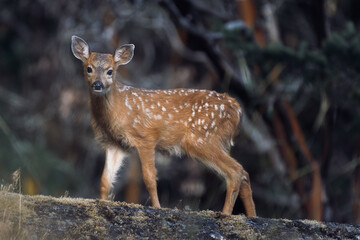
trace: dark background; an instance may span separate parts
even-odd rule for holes
[[[104,152],[94,140],[90,126],[87,88],[83,79],[81,62],[73,57],[70,48],[71,35],[77,35],[87,40],[92,51],[112,52],[121,44],[133,42],[136,46],[133,62],[118,70],[122,82],[138,87],[165,89],[178,87],[212,89],[228,93],[239,100],[245,112],[241,132],[231,153],[250,174],[258,216],[277,218],[305,218],[337,222],[360,223],[360,15],[360,2],[356,0],[230,0],[86,1],[0,0],[0,181],[4,184],[11,182],[11,173],[21,168],[22,193],[29,194],[97,198],[100,178],[104,162]],[[159,197],[163,207],[198,210],[206,209],[221,210],[225,195],[225,182],[193,159],[157,155]],[[113,199],[152,205],[141,179],[138,156],[132,153],[121,170],[113,195]],[[241,202],[237,201],[233,214],[244,213]]]

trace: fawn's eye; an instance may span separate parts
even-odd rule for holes
[[[90,73],[92,72],[92,68],[91,67],[87,67],[87,72]]]
[[[111,76],[113,72],[113,70],[111,69],[107,71],[107,75]]]

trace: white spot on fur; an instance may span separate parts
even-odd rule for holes
[[[215,103],[214,108],[216,110],[218,110],[218,107]]]
[[[168,115],[169,119],[171,119],[172,121],[173,117],[173,116],[170,112]]]
[[[145,106],[144,102],[141,102],[142,110],[146,109],[145,108]]]
[[[225,108],[224,104],[221,104],[220,107],[221,110],[223,111]]]
[[[117,85],[117,89],[120,93],[121,92],[128,90],[130,87],[125,85],[122,87],[120,88],[117,84],[116,87]]]
[[[136,117],[133,122],[132,126],[135,127],[135,125],[140,123],[140,122]]]
[[[210,128],[214,128],[216,124],[215,119],[211,124]]]
[[[131,105],[130,105],[128,101],[128,97],[126,94],[125,99],[125,104],[126,106],[129,110],[133,110]]]
[[[149,108],[147,108],[146,107],[145,112],[150,119],[152,116],[152,114]]]
[[[167,110],[165,109],[167,108],[163,107],[160,109],[164,112]]]

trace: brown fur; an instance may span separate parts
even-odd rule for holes
[[[139,89],[126,86],[115,80],[116,68],[120,65],[128,63],[132,58],[134,45],[126,45],[117,49],[114,56],[109,54],[91,53],[85,41],[77,37],[73,37],[72,49],[75,56],[83,61],[85,77],[89,87],[92,118],[91,123],[96,137],[106,151],[106,163],[101,181],[101,198],[106,199],[117,171],[120,167],[122,161],[129,148],[135,148],[138,152],[141,160],[143,177],[154,207],[160,207],[156,187],[155,150],[165,150],[179,155],[185,153],[199,160],[216,171],[224,177],[227,183],[227,193],[223,210],[224,214],[231,214],[237,195],[242,199],[248,216],[256,216],[248,174],[237,161],[229,156],[229,150],[233,139],[238,131],[241,118],[241,109],[236,100],[225,94],[220,94],[213,91],[189,89],[155,90]],[[104,88],[100,93],[94,92],[91,86],[96,81],[103,82]],[[109,77],[109,69],[113,69],[113,74]],[[92,67],[92,73],[87,72],[88,67]]]

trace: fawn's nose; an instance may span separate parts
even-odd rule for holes
[[[95,81],[92,85],[92,89],[96,92],[101,92],[104,88],[104,86],[102,82],[100,81]]]

